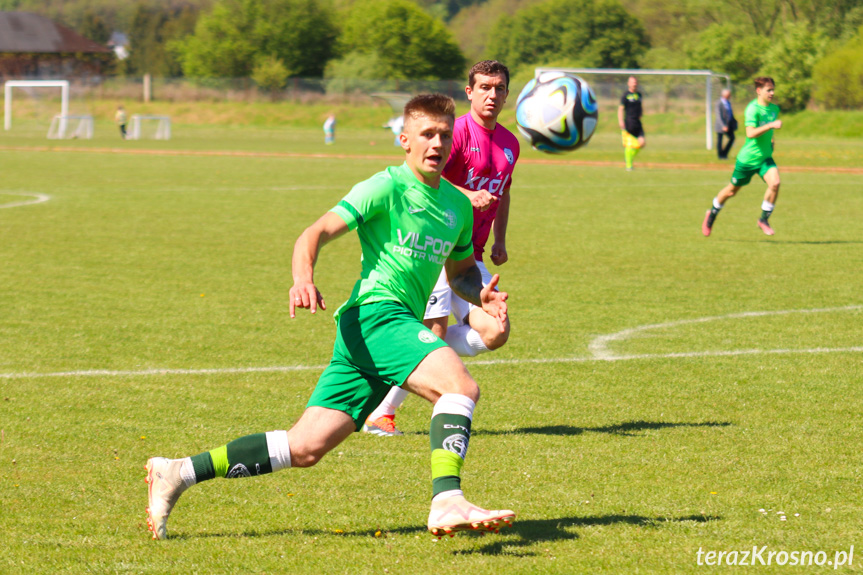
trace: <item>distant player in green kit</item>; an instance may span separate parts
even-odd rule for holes
[[[422,323],[427,300],[444,266],[454,291],[503,324],[507,316],[507,293],[495,291],[498,275],[484,288],[471,243],[473,212],[469,198],[440,177],[452,147],[455,104],[448,96],[433,94],[414,97],[404,108],[405,126],[399,139],[407,157],[403,165],[389,168],[356,185],[338,204],[304,231],[294,246],[289,311],[293,319],[296,308],[327,309],[314,280],[314,267],[322,246],[356,228],[362,250],[362,273],[346,303],[336,311],[337,332],[332,359],[321,376],[302,416],[291,429],[244,436],[216,449],[181,459],[151,458],[146,464],[149,489],[148,525],[155,539],[166,539],[168,517],[181,494],[194,484],[217,477],[234,478],[262,475],[290,467],[310,467],[362,426],[365,420],[393,386],[401,386],[434,404],[430,426],[432,493],[428,530],[437,537],[463,530],[494,531],[514,521],[515,513],[508,510],[487,510],[467,502],[461,489],[460,474],[468,448],[473,412],[481,392],[457,354]]]
[[[733,196],[757,174],[766,182],[767,188],[762,205],[762,213],[757,224],[764,234],[771,236],[775,234],[768,221],[777,200],[780,184],[779,170],[772,157],[773,151],[773,131],[782,128],[782,121],[778,119],[779,107],[772,103],[775,87],[775,81],[769,77],[759,77],[754,80],[757,98],[749,103],[745,111],[746,142],[736,157],[736,164],[729,184],[721,190],[713,201],[713,207],[706,213],[702,226],[703,236],[709,236],[716,218],[726,201]]]

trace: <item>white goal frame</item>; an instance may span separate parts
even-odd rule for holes
[[[539,77],[540,73],[555,71],[576,74],[618,75],[635,76],[657,76],[664,75],[701,77],[705,79],[706,94],[705,101],[705,122],[706,150],[712,150],[714,137],[712,83],[714,78],[725,81],[726,88],[731,89],[730,75],[715,73],[709,70],[669,70],[647,69],[613,69],[591,68],[535,68],[535,75]]]
[[[48,130],[47,139],[62,139],[69,138],[92,139],[94,122],[92,115],[55,115]],[[68,130],[69,122],[77,120],[78,123],[74,131]]]
[[[4,128],[7,132],[11,129],[12,121],[12,87],[25,88],[29,87],[34,88],[61,88],[61,106],[60,117],[68,117],[69,111],[69,89],[70,83],[66,80],[44,80],[40,81],[36,80],[23,81],[19,80],[13,80],[5,82],[4,89]],[[62,124],[61,131],[65,133],[65,124]]]
[[[171,140],[171,116],[145,115],[134,114],[130,118],[130,128],[127,133],[127,139],[132,140],[137,140],[141,139],[141,124],[142,120],[153,120],[158,121],[154,139],[161,140]]]

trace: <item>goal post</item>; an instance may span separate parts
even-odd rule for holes
[[[156,124],[155,130],[151,138],[159,140],[167,140],[171,139],[171,119],[169,116],[145,115],[135,114],[130,117],[130,128],[127,134],[127,139],[134,140],[138,140],[142,138],[142,123],[147,122]]]
[[[55,115],[48,130],[47,139],[63,139],[67,138],[92,139],[93,135],[93,126],[94,124],[92,115]],[[78,121],[74,130],[70,130],[70,122]]]
[[[534,72],[537,76],[544,72],[555,71],[587,76],[591,75],[626,76],[667,76],[688,77],[696,79],[703,79],[705,92],[705,128],[706,150],[712,150],[714,137],[713,115],[714,101],[714,90],[724,81],[724,88],[731,88],[730,76],[726,74],[716,73],[709,70],[670,70],[648,69],[614,69],[592,68],[549,68],[536,68]]]
[[[66,80],[46,80],[42,81],[34,80],[11,80],[4,83],[4,128],[7,132],[11,129],[12,121],[12,88],[61,88],[61,106],[60,117],[68,117],[69,111],[69,89],[70,83]],[[65,132],[65,123],[61,131]]]

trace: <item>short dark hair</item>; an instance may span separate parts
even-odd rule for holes
[[[766,84],[771,84],[775,87],[775,82],[772,77],[761,76],[763,77],[758,77],[754,79],[754,84],[756,89],[763,88]]]
[[[469,70],[469,86],[473,89],[475,82],[475,75],[480,74],[488,76],[503,74],[505,77],[507,90],[508,89],[510,80],[510,73],[507,67],[497,60],[485,60],[477,63]]]
[[[451,97],[441,94],[434,93],[430,94],[421,94],[414,97],[404,106],[404,118],[405,122],[423,117],[446,117],[454,122],[455,116],[455,102]]]

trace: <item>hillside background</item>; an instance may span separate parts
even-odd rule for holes
[[[115,62],[111,75],[137,77],[147,74],[161,78],[251,78],[260,88],[276,93],[286,88],[290,78],[389,79],[434,80],[463,79],[468,66],[479,59],[496,58],[505,62],[517,77],[529,74],[537,66],[566,66],[677,69],[707,69],[730,76],[735,85],[747,84],[756,75],[770,75],[778,81],[777,100],[786,114],[808,108],[853,110],[863,108],[863,0],[516,0],[0,0],[0,11],[24,11],[43,14],[102,44],[125,38],[129,57]]]

